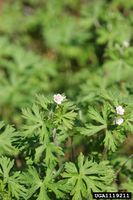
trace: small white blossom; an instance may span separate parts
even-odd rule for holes
[[[129,42],[125,40],[124,42],[123,40],[123,45],[125,48],[129,47]]]
[[[66,97],[60,94],[55,94],[54,97],[54,102],[58,104],[61,104],[64,100]]]
[[[117,114],[120,115],[124,115],[125,110],[124,109],[122,106],[117,106],[116,109]]]
[[[122,118],[116,118],[115,120],[115,124],[120,125],[124,122],[124,119]]]

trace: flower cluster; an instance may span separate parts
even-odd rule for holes
[[[117,115],[119,115],[115,120],[115,124],[120,125],[124,122],[124,119],[121,117],[120,116],[124,115],[125,111],[123,107],[119,105],[119,106],[116,107],[116,111]]]

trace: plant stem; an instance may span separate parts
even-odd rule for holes
[[[133,156],[133,154],[131,154],[128,158],[121,166],[119,170],[117,170],[116,175],[117,177],[122,169],[126,164]]]

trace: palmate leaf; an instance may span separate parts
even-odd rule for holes
[[[4,123],[5,122],[0,122],[0,155],[8,154],[9,155],[16,155],[18,153],[18,149],[14,147],[12,143],[15,141],[17,136],[18,136],[17,133],[13,127],[8,125],[6,127]]]
[[[42,112],[40,110],[39,106],[35,104],[32,105],[34,106],[30,109],[31,108],[22,109],[22,113],[24,118],[27,120],[27,124],[23,126],[23,132],[26,137],[29,136],[31,136],[31,134],[35,134],[36,131],[41,127],[42,127],[43,123],[43,117],[44,117]]]
[[[12,176],[10,171],[12,170],[14,163],[13,159],[12,162],[9,158],[5,157],[1,157],[0,160],[0,177],[2,178],[2,182],[4,189],[5,189],[4,194],[8,194],[11,197],[15,197],[16,199],[20,199],[20,197],[24,197],[25,195],[25,189],[22,184],[20,176],[20,172],[14,172],[16,173],[12,174]]]
[[[50,104],[50,100],[46,98],[42,95],[38,95],[37,98],[37,99],[31,108],[26,108],[22,109],[23,118],[26,120],[25,124],[23,125],[22,132],[25,138],[26,137],[30,137],[36,135],[37,135],[41,144],[45,144],[46,145],[49,141],[49,134],[50,134],[47,128],[47,124],[51,122],[47,120],[49,120],[50,119],[49,114],[50,116],[50,112],[48,109],[48,105]]]
[[[76,200],[81,200],[84,198],[86,198],[86,200],[89,195],[91,199],[91,191],[95,192],[98,191],[106,191],[106,187],[108,187],[113,181],[115,176],[113,171],[111,167],[107,161],[103,161],[98,164],[96,162],[90,161],[87,158],[85,161],[85,159],[82,152],[78,158],[78,163],[77,167],[74,163],[70,162],[66,163],[65,168],[65,173],[64,171],[63,176],[66,180],[67,178],[67,184],[71,186],[71,192],[70,194],[74,197],[71,199]]]
[[[35,158],[34,160],[36,163],[39,162],[40,159],[43,153],[45,153],[45,156],[44,160],[47,166],[55,165],[58,161],[59,163],[58,156],[64,156],[64,154],[61,147],[58,146],[51,142],[50,142],[46,145],[42,144],[42,145],[36,148]]]
[[[52,193],[54,193],[55,194],[57,199],[59,198],[63,198],[65,194],[65,192],[69,190],[69,187],[66,187],[66,186],[64,181],[60,181],[56,182],[55,181],[53,177],[53,173],[51,168],[48,168],[46,172],[46,176],[44,178],[40,178],[38,173],[36,169],[33,167],[29,167],[28,171],[24,173],[23,172],[22,178],[23,182],[26,186],[27,189],[28,187],[26,194],[26,198],[27,200],[32,197],[33,197],[34,194],[37,194],[37,200],[42,200],[47,199],[45,200],[50,200],[49,194]]]

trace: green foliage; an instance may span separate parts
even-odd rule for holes
[[[63,192],[68,190],[67,187],[64,186],[62,181],[55,182],[53,176],[53,171],[51,169],[47,169],[46,174],[44,180],[41,180],[39,177],[38,173],[34,167],[30,167],[27,173],[23,174],[22,179],[25,185],[25,182],[27,186],[28,186],[26,194],[26,199],[28,199],[34,195],[39,188],[39,192],[37,198],[39,200],[43,200],[45,198],[46,200],[50,200],[49,196],[49,192],[50,193],[54,192],[57,198],[57,199],[62,198],[63,198],[64,194]],[[34,183],[33,181],[34,179]]]
[[[90,120],[88,121],[92,123],[87,123],[85,128],[79,128],[79,129],[83,135],[92,136],[97,133],[99,134],[99,135],[104,133],[105,135],[105,137],[103,141],[105,146],[108,150],[116,151],[116,150],[120,143],[121,143],[125,140],[126,134],[126,132],[130,125],[126,126],[126,125],[124,126],[124,123],[129,123],[128,122],[129,118],[130,115],[125,116],[125,122],[120,126],[120,127],[115,124],[115,119],[117,119],[117,116],[113,113],[115,113],[115,108],[111,104],[107,104],[105,103],[103,107],[101,112],[99,112],[93,108],[89,108],[89,114],[88,116]],[[126,118],[127,116],[127,120]]]
[[[13,127],[8,125],[6,127],[4,123],[5,122],[0,122],[0,156],[5,155],[3,154],[10,155],[16,155],[18,154],[18,150],[13,144],[17,138],[17,133],[16,133],[14,128]]]
[[[6,142],[7,144],[3,146],[3,154],[8,154],[10,149],[14,149],[16,145],[20,153],[24,156],[25,164],[20,161],[24,168],[24,172],[16,171],[16,168],[13,169],[14,161],[2,156],[0,161],[1,167],[0,173],[1,175],[1,190],[2,198],[6,198],[6,195],[16,199],[22,198],[23,199],[45,199],[50,200],[51,198],[62,199],[68,199],[70,194],[73,200],[79,199],[80,200],[88,198],[92,199],[92,192],[97,191],[116,191],[117,189],[114,183],[115,179],[115,172],[109,161],[106,159],[103,151],[103,161],[99,161],[100,155],[98,159],[95,158],[89,159],[81,153],[78,158],[78,162],[66,162],[65,156],[66,141],[79,136],[79,130],[82,137],[85,135],[93,137],[97,134],[105,130],[105,139],[101,138],[100,142],[104,144],[108,151],[106,156],[109,156],[109,153],[116,150],[118,146],[117,141],[123,142],[122,134],[124,135],[127,127],[123,125],[111,125],[108,123],[114,123],[110,120],[116,115],[114,107],[105,102],[101,112],[89,106],[88,121],[89,123],[87,128],[82,128],[82,119],[78,113],[79,109],[67,100],[58,105],[53,99],[46,99],[43,95],[38,95],[31,108],[22,109],[22,115],[24,119],[24,123],[21,129],[16,132],[15,133],[12,127],[7,127],[1,135],[6,136],[11,135]],[[1,129],[5,125],[1,122]],[[131,181],[129,180],[129,188],[130,188]],[[126,189],[128,186],[123,183]],[[73,142],[73,148],[76,147]],[[127,118],[131,115],[127,114]],[[100,126],[104,126],[102,130]],[[114,127],[111,133],[112,126]],[[97,152],[99,147],[97,145]],[[16,159],[18,159],[17,155]]]
[[[85,160],[83,154],[81,153],[78,158],[78,166],[71,162],[66,163],[65,166],[65,171],[66,171],[63,175],[63,177],[68,179],[67,182],[68,185],[71,185],[71,192],[70,194],[74,197],[71,199],[76,200],[82,200],[84,196],[85,200],[88,197],[92,198],[90,194],[91,194],[91,191],[96,192],[103,190],[101,191],[107,191],[107,189],[106,187],[112,183],[115,177],[114,173],[110,166],[109,166],[107,161],[101,161],[98,165],[97,163],[92,161],[88,161],[88,159]]]
[[[2,199],[11,199],[15,197],[17,199],[19,199],[25,195],[25,190],[23,186],[21,184],[20,172],[17,172],[17,171],[12,174],[11,173],[12,168],[13,168],[14,163],[13,159],[11,162],[9,158],[5,157],[1,157],[0,160],[0,178],[1,176],[0,185],[0,194]]]
[[[132,153],[133,113],[133,83],[132,79],[133,75],[133,2],[130,0],[91,0],[87,1],[75,0],[70,0],[56,1],[50,0],[46,1],[38,0],[8,0],[0,2],[0,199],[5,200],[36,200],[53,200],[57,199],[62,200],[85,200],[88,198],[92,199],[92,192],[101,191],[117,191],[121,189],[131,191],[133,187]],[[63,100],[59,101],[54,99],[55,94],[60,94]]]

